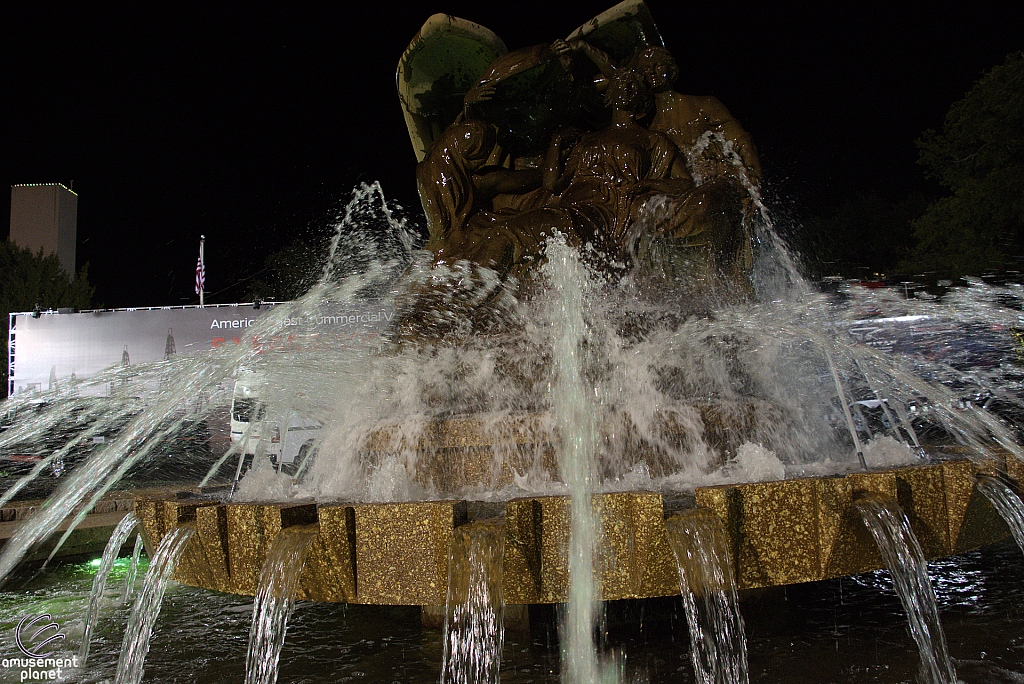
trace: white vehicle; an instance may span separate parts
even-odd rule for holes
[[[280,422],[267,420],[267,407],[257,393],[255,378],[248,374],[241,374],[236,382],[232,400],[230,430],[232,444],[245,440],[244,457],[264,452],[282,472],[294,475],[313,449],[323,424],[293,412],[289,416],[287,427],[282,433]]]

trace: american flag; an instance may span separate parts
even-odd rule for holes
[[[195,281],[195,290],[196,294],[203,294],[205,283],[205,267],[202,254],[201,252],[197,262]]]

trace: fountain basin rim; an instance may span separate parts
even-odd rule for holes
[[[1017,482],[1024,476],[1024,465],[1011,457],[977,462],[959,458],[936,463],[835,476],[697,487],[692,506],[667,511],[661,493],[640,491],[595,494],[594,505],[602,532],[596,572],[600,597],[605,600],[646,598],[679,594],[678,577],[667,534],[666,517],[714,514],[725,524],[737,587],[741,590],[786,585],[856,574],[884,567],[869,534],[852,505],[860,491],[890,495],[905,511],[928,559],[957,554],[1004,539],[1010,532],[975,485],[978,474],[1002,472]],[[487,516],[472,514],[464,500],[381,503],[230,503],[174,497],[139,497],[134,505],[149,550],[174,526],[194,521],[197,531],[174,575],[177,582],[226,593],[252,595],[270,542],[280,529],[293,525],[316,525],[318,530],[300,580],[298,599],[380,605],[444,605],[447,582],[449,546],[457,530]],[[558,603],[567,600],[569,505],[568,496],[517,498],[502,504],[505,533],[503,588],[506,604]]]

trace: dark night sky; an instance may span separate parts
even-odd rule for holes
[[[79,195],[78,263],[90,262],[99,305],[142,306],[196,302],[192,286],[199,233],[206,233],[209,301],[233,301],[245,295],[236,278],[259,269],[265,256],[328,215],[358,182],[380,180],[389,197],[418,210],[413,177],[415,160],[394,90],[396,61],[421,24],[434,12],[447,12],[491,27],[513,49],[561,37],[613,4],[613,0],[497,2],[375,0],[345,11],[340,3],[4,3],[0,10],[1,108],[0,168],[4,185],[72,180]],[[678,91],[719,96],[755,137],[770,189],[790,217],[819,212],[856,193],[898,194],[929,188],[916,166],[913,142],[925,128],[939,126],[950,104],[961,97],[982,73],[1024,46],[1024,3],[854,2],[798,6],[761,3],[648,0],[651,12],[682,69]],[[0,213],[9,216],[9,195],[4,189]]]

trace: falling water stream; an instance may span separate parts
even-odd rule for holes
[[[446,603],[441,684],[498,684],[502,649],[504,641],[502,574],[505,539],[504,524],[485,521],[459,527],[454,532],[449,561]]]
[[[905,514],[896,501],[890,497],[875,493],[862,493],[854,504],[871,533],[884,562],[890,573],[908,618],[910,630],[919,650],[921,680],[927,684],[957,684],[958,680],[947,647],[945,635],[939,618],[935,595],[929,577],[924,555]]]
[[[260,571],[259,581],[253,606],[252,622],[246,659],[246,684],[276,684],[278,673],[278,664],[287,631],[288,620],[292,612],[301,574],[310,546],[318,531],[317,525],[302,525],[284,528],[274,538]]]
[[[143,677],[145,661],[154,626],[159,615],[168,581],[182,553],[196,530],[193,524],[177,526],[164,536],[150,563],[142,588],[135,600],[122,643],[117,669],[115,684],[139,684]]]
[[[1024,551],[1024,502],[1016,492],[1007,482],[1000,478],[982,474],[978,479],[977,487],[987,498],[1008,526],[1018,546]]]
[[[729,553],[727,535],[720,519],[713,512],[671,517],[666,521],[670,543],[675,556],[679,573],[680,588],[689,628],[691,655],[698,684],[747,684],[749,680],[747,662],[747,645]]]
[[[136,537],[128,572],[126,573],[123,594],[123,601],[128,602],[134,593],[140,559],[144,546],[142,535],[138,534]]]
[[[91,637],[97,622],[108,577],[121,548],[139,522],[133,513],[128,513],[116,526],[107,543],[94,579],[80,647],[78,657],[83,664],[87,662]],[[133,560],[137,563],[137,557],[133,556]]]

